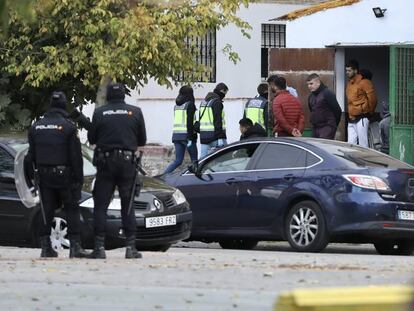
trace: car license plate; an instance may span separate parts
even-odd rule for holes
[[[156,227],[167,226],[176,225],[176,215],[170,215],[166,216],[154,217],[146,218],[145,221],[145,227],[148,228]]]
[[[413,211],[399,210],[398,211],[398,219],[403,220],[413,220],[414,222],[414,213]]]

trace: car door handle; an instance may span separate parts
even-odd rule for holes
[[[249,179],[245,177],[238,177],[236,178],[230,178],[224,181],[228,185],[230,185],[241,182],[246,181]]]
[[[288,174],[284,176],[283,179],[289,182],[294,180],[296,177],[292,174]]]

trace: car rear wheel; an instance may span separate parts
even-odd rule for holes
[[[223,240],[219,241],[219,245],[224,249],[233,249],[250,250],[256,247],[258,243],[258,240],[250,239],[225,239],[227,240]]]
[[[307,200],[298,203],[289,211],[285,223],[285,233],[291,247],[295,250],[301,252],[320,252],[327,246],[329,239],[324,217],[318,204],[313,201]]]
[[[59,251],[69,248],[70,244],[67,234],[68,227],[67,222],[64,218],[60,217],[54,217],[52,222],[50,240],[51,240],[51,244],[54,250]],[[40,213],[37,217],[34,236],[35,238],[35,245],[39,247],[40,246],[39,242],[40,238],[40,229],[43,223],[42,215]]]
[[[374,246],[377,252],[382,255],[410,255],[413,253],[414,249],[414,241],[406,240],[388,240],[386,241],[382,241],[376,242],[375,241]]]

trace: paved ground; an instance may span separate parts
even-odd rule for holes
[[[113,310],[271,310],[272,305],[281,291],[295,288],[352,285],[409,284],[412,280],[414,275],[414,257],[377,256],[372,246],[337,245],[329,247],[323,254],[303,254],[291,252],[285,243],[260,244],[258,250],[248,251],[222,250],[216,244],[208,245],[200,243],[182,243],[165,253],[157,253],[145,252],[142,260],[127,260],[123,258],[125,250],[121,249],[106,252],[108,260],[68,260],[68,252],[64,251],[60,259],[38,260],[39,250],[35,249],[0,247],[0,310],[77,310],[86,309]]]

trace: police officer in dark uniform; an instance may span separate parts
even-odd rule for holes
[[[140,108],[124,103],[125,93],[124,85],[117,83],[110,83],[107,88],[107,104],[94,110],[91,126],[88,131],[88,139],[90,143],[96,145],[94,157],[94,163],[97,167],[97,174],[93,192],[94,204],[95,248],[90,258],[106,259],[104,244],[105,240],[105,229],[107,209],[109,205],[116,186],[121,200],[121,215],[126,238],[126,258],[142,258],[141,254],[136,250],[136,221],[134,209],[129,209],[129,204],[135,180],[135,152],[139,146],[144,146],[146,142],[146,133],[144,119]]]
[[[49,109],[43,118],[33,124],[28,133],[29,149],[25,161],[26,165],[35,166],[39,182],[40,195],[42,202],[42,225],[40,229],[41,257],[58,257],[57,252],[52,248],[50,238],[51,228],[55,210],[63,204],[67,216],[68,232],[70,243],[70,258],[76,257],[80,258],[88,255],[80,245],[80,215],[78,202],[80,198],[83,181],[83,161],[80,142],[77,133],[77,128],[67,117],[66,107],[67,101],[64,92],[54,92],[51,97]]]

